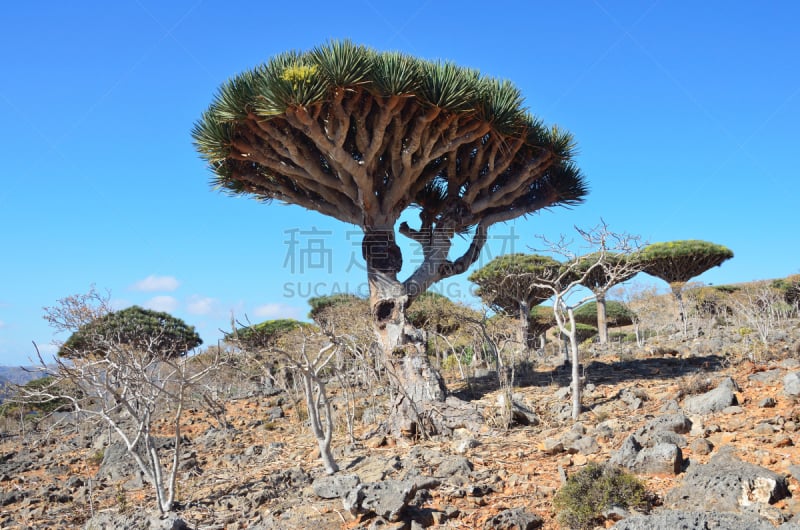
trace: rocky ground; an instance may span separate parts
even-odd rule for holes
[[[39,425],[39,432],[6,432],[0,443],[0,528],[154,528],[238,529],[441,528],[464,529],[559,528],[551,500],[565,477],[591,462],[614,462],[634,471],[657,497],[659,506],[648,516],[618,510],[608,514],[606,525],[631,530],[647,528],[792,528],[800,506],[800,370],[800,331],[793,329],[768,357],[735,359],[705,339],[599,355],[586,362],[585,411],[577,424],[569,418],[568,370],[547,363],[521,374],[513,395],[516,424],[507,429],[501,425],[500,391],[489,376],[451,385],[482,412],[487,421],[477,432],[457,431],[453,437],[398,444],[380,435],[364,437],[372,428],[365,412],[357,443],[348,443],[345,431],[338,432],[334,444],[341,472],[332,477],[324,476],[313,437],[284,395],[249,394],[228,401],[226,413],[233,427],[224,431],[203,410],[191,409],[186,416],[186,452],[180,464],[179,508],[170,516],[158,517],[151,493],[108,432],[89,424],[75,424],[67,414],[54,425]]]

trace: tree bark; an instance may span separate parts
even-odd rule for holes
[[[519,315],[518,340],[521,345],[521,351],[527,351],[529,347],[528,343],[529,339],[530,315],[530,307],[526,300],[519,301]]]
[[[582,407],[582,386],[580,378],[580,358],[577,340],[577,329],[573,309],[569,306],[567,310],[570,326],[569,338],[572,366],[571,365],[572,373],[572,418],[575,422],[579,419]]]
[[[405,287],[397,278],[402,263],[392,230],[366,231],[363,246],[365,260],[367,261],[371,314],[378,341],[381,347],[385,366],[393,379],[399,393],[390,415],[390,430],[395,437],[415,437],[422,434],[440,430],[431,414],[436,409],[445,402],[446,388],[441,377],[431,364],[427,356],[423,334],[406,321],[405,315],[410,296]]]
[[[682,294],[682,290],[686,282],[674,282],[670,284],[671,290],[678,303],[679,309],[680,320],[682,325],[683,335],[686,336],[688,332],[688,322],[683,299]]]
[[[600,294],[596,294],[596,306],[599,342],[600,344],[604,345],[608,343],[608,330],[605,293]]]

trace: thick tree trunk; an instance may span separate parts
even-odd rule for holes
[[[684,336],[686,336],[688,332],[688,322],[683,299],[682,294],[682,289],[686,282],[675,282],[670,284],[671,290],[678,303],[680,319],[682,326]]]
[[[376,334],[383,353],[385,366],[399,391],[390,416],[390,430],[395,437],[412,437],[441,430],[440,420],[432,415],[440,412],[446,398],[446,388],[441,377],[431,364],[427,356],[423,335],[406,321],[405,314],[409,298],[404,286],[395,278],[402,265],[402,260],[394,240],[393,231],[366,231],[363,246],[364,257],[367,262],[371,312]]]
[[[370,300],[373,322],[384,357],[384,363],[396,385],[399,393],[390,418],[390,429],[396,437],[414,437],[425,431],[437,430],[434,425],[435,420],[430,417],[431,411],[446,400],[446,390],[442,379],[431,364],[427,356],[422,333],[415,329],[405,320],[405,310],[408,298],[403,289],[403,285],[380,273],[374,272],[369,274],[370,282]]]
[[[521,345],[521,350],[526,352],[529,348],[528,342],[529,340],[530,316],[530,307],[527,301],[519,301],[519,312],[518,316],[519,320],[518,335],[518,340]]]
[[[582,408],[582,386],[580,378],[580,358],[577,337],[577,329],[573,310],[570,306],[567,311],[570,323],[570,330],[569,337],[572,366],[571,365],[572,373],[571,389],[572,397],[572,418],[575,422],[579,419]]]
[[[597,320],[599,339],[599,343],[603,345],[608,344],[608,330],[605,294],[598,294],[596,297],[596,304]]]

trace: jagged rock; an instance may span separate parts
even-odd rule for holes
[[[373,513],[391,522],[398,521],[402,512],[406,507],[416,491],[413,483],[406,481],[386,480],[388,481],[361,484],[349,492],[343,500],[344,508],[354,515],[361,513]]]
[[[144,483],[141,472],[138,466],[134,461],[124,444],[120,442],[114,442],[105,448],[103,455],[103,459],[97,473],[97,478],[106,478],[112,481],[118,481],[127,479],[124,485],[125,488],[134,489],[143,487]]]
[[[702,438],[698,438],[693,441],[689,446],[689,448],[693,454],[698,455],[705,455],[710,454],[713,449],[713,444],[706,439]]]
[[[748,514],[741,514],[712,512],[664,511],[659,513],[650,515],[638,515],[630,517],[616,523],[612,528],[619,530],[707,530],[711,529],[728,530],[775,530],[774,526],[765,520],[756,516]]]
[[[634,472],[648,474],[673,474],[677,475],[681,471],[683,459],[681,449],[676,445],[669,443],[661,443],[653,447],[643,448],[637,455],[630,469]]]
[[[600,449],[599,445],[593,437],[589,436],[582,436],[568,445],[567,451],[572,454],[578,453],[584,455],[596,454]]]
[[[787,396],[794,397],[800,396],[800,372],[792,372],[783,377],[783,391]]]
[[[326,499],[342,498],[359,485],[360,481],[359,476],[352,474],[323,476],[313,481],[312,488],[315,494],[319,497]]]
[[[505,510],[492,517],[485,522],[483,528],[485,530],[534,530],[542,527],[544,523],[543,519],[536,515],[528,512],[522,508]]]
[[[723,380],[715,389],[700,395],[689,397],[685,399],[683,408],[690,414],[703,415],[721,411],[727,407],[738,404],[734,393],[737,387],[734,381],[729,377]]]
[[[545,454],[552,455],[559,453],[564,451],[564,445],[562,441],[558,439],[552,438],[547,438],[541,443],[540,448]]]
[[[682,466],[682,452],[677,445],[666,443],[658,444],[652,447],[643,447],[637,440],[635,436],[631,435],[625,441],[620,449],[609,459],[612,464],[619,465],[635,472],[647,474],[678,474]]]
[[[98,512],[96,515],[87,521],[84,527],[85,530],[190,530],[190,528],[184,520],[174,514],[150,514],[141,512],[129,514],[122,514],[110,512]]]
[[[758,407],[761,408],[773,408],[777,405],[776,400],[771,397],[767,397],[758,402]]]
[[[789,493],[786,477],[762,467],[742,461],[738,458],[730,446],[722,449],[705,465],[692,466],[681,484],[667,493],[665,497],[665,505],[672,508],[734,512],[743,511],[759,511],[760,506],[765,506],[786,497]]]
[[[769,370],[748,375],[748,380],[752,382],[757,382],[765,384],[773,383],[779,380],[783,372],[779,368]]]
[[[285,414],[281,406],[276,406],[271,408],[266,411],[266,415],[270,421],[275,421],[284,418]]]
[[[437,478],[448,478],[454,476],[466,477],[472,471],[473,467],[469,460],[462,456],[453,456],[443,460],[437,469],[434,475]]]
[[[462,439],[456,440],[452,443],[452,447],[454,451],[458,454],[465,454],[468,450],[479,446],[480,442],[475,439],[471,437],[467,437]]]

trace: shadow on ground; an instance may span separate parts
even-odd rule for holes
[[[720,371],[724,366],[725,358],[717,355],[710,355],[685,358],[651,358],[605,362],[595,360],[584,364],[580,373],[585,378],[585,382],[600,385],[607,384],[612,385],[628,381],[677,378],[698,373]],[[531,365],[524,365],[515,370],[514,385],[521,387],[556,385],[560,387],[569,385],[571,381],[571,365],[560,365],[547,370],[538,370]],[[496,372],[493,371],[487,375],[469,378],[468,385],[453,393],[457,397],[464,400],[480,399],[486,394],[499,389],[499,380]]]

